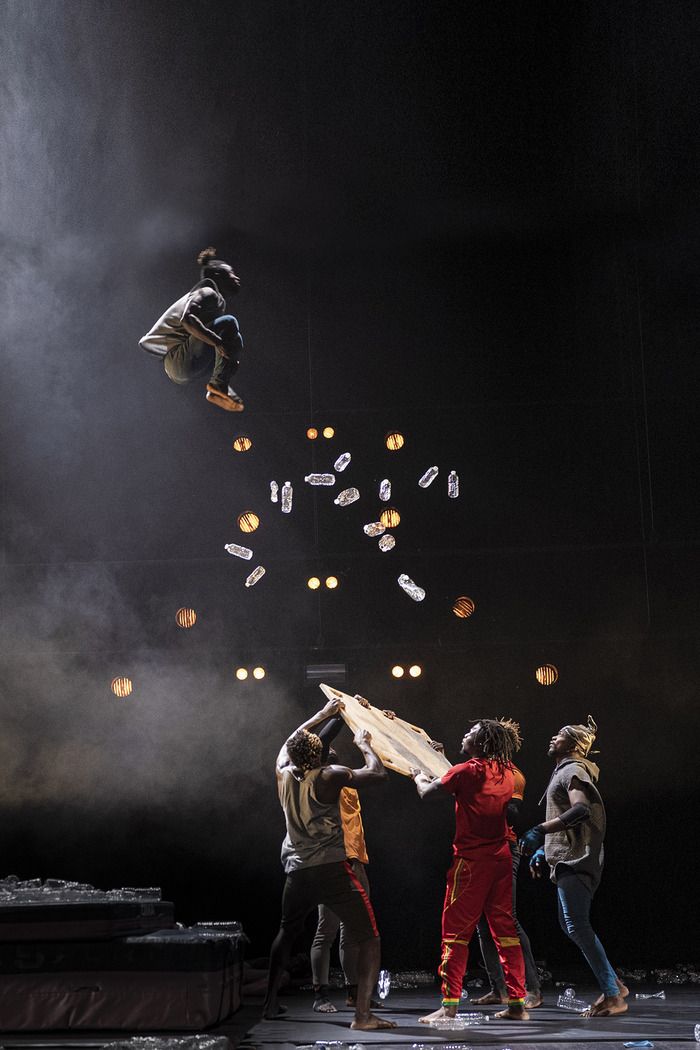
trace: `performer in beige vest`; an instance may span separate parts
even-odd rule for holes
[[[336,715],[342,703],[334,698],[288,738],[279,753],[276,765],[279,799],[284,812],[287,831],[281,854],[286,877],[282,900],[282,921],[270,953],[270,976],[263,1014],[265,1019],[277,1019],[285,1013],[278,1003],[279,983],[295,940],[303,931],[305,918],[314,906],[324,904],[337,915],[358,945],[358,981],[355,1017],[351,1025],[354,1029],[373,1030],[394,1027],[393,1023],[372,1014],[370,1004],[380,965],[380,941],[373,910],[368,897],[347,859],[340,813],[339,796],[343,787],[359,788],[384,780],[387,772],[371,746],[370,733],[359,729],[353,740],[366,761],[360,769],[322,763],[322,740],[311,729]]]

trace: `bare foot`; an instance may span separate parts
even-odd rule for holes
[[[371,1013],[365,1017],[361,1018],[356,1017],[350,1025],[351,1028],[357,1030],[370,1031],[390,1029],[397,1027],[395,1023],[385,1018],[379,1018]]]
[[[480,996],[480,997],[471,999],[471,1002],[476,1005],[482,1005],[507,1004],[507,996],[490,991],[489,992]]]
[[[534,1009],[543,1006],[543,996],[539,993],[537,994],[528,994],[525,999],[524,1004],[527,1009]]]
[[[457,1006],[442,1006],[432,1013],[419,1018],[419,1023],[430,1024],[434,1021],[449,1018],[455,1018],[457,1011]]]
[[[628,1010],[628,1006],[621,994],[616,996],[608,996],[604,997],[602,1003],[595,1003],[591,1008],[589,1016],[594,1017],[607,1017],[623,1013]]]
[[[283,1018],[287,1012],[287,1007],[280,1005],[276,1002],[272,1002],[264,1006],[262,1017],[266,1020],[278,1020]]]
[[[629,995],[629,989],[623,982],[617,979],[618,993],[619,997],[626,999]],[[603,1004],[605,997],[602,993],[593,1005],[598,1006]]]
[[[529,1019],[529,1015],[523,1004],[509,1004],[506,1009],[498,1012],[494,1015],[494,1018],[499,1019],[508,1020],[525,1021]]]

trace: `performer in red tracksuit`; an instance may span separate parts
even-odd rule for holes
[[[508,1007],[494,1016],[502,1019],[527,1021],[524,961],[512,911],[512,861],[508,838],[507,807],[513,795],[514,779],[511,760],[521,743],[519,725],[508,720],[483,719],[475,723],[462,740],[462,752],[467,760],[454,766],[439,779],[416,770],[412,772],[420,798],[454,796],[456,819],[453,862],[448,872],[442,923],[442,956],[438,972],[442,980],[442,1005],[438,1010],[420,1019],[424,1023],[456,1015],[467,965],[469,943],[482,913],[486,916],[503,968],[508,995]]]

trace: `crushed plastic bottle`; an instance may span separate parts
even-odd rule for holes
[[[285,481],[281,491],[281,509],[283,513],[290,513],[292,508],[293,494],[293,488],[290,481]]]
[[[409,577],[405,574],[401,574],[398,578],[398,582],[402,589],[416,602],[424,600],[426,592],[420,587]]]
[[[225,550],[232,555],[249,561],[252,558],[253,550],[235,543],[225,544]]]
[[[420,487],[427,488],[437,476],[439,472],[439,469],[436,465],[431,467],[423,474],[418,483]]]
[[[469,1012],[467,1013],[458,1013],[453,1017],[442,1017],[430,1022],[431,1027],[441,1030],[461,1030],[470,1027],[480,1025],[489,1021],[489,1015],[479,1012]]]
[[[335,475],[328,473],[312,473],[304,477],[305,482],[311,485],[318,486],[331,486],[335,484]]]
[[[386,530],[386,526],[378,521],[367,524],[363,527],[363,531],[367,536],[372,537],[381,536]]]
[[[459,477],[453,469],[448,476],[448,481],[447,485],[449,498],[456,499],[459,495]]]
[[[694,1028],[694,1037],[696,1042],[700,1044],[700,1024],[696,1024]]]
[[[245,587],[252,587],[260,580],[265,573],[265,568],[259,564],[247,578],[245,582]]]
[[[334,464],[334,469],[338,472],[344,471],[351,462],[351,453],[347,452],[343,452],[336,460]]]
[[[557,1000],[557,1007],[581,1014],[587,1014],[590,1009],[590,1004],[578,998],[574,995],[565,994],[559,996]]]
[[[382,552],[386,552],[394,548],[396,542],[394,536],[387,533],[379,539],[378,546]]]
[[[176,1036],[141,1036],[127,1037],[101,1045],[110,1050],[230,1050],[230,1040],[225,1036],[198,1035]]]
[[[378,994],[381,1000],[383,1000],[388,996],[391,986],[391,973],[385,969],[379,971],[377,987]]]
[[[391,497],[391,483],[389,479],[384,479],[380,482],[379,491],[379,497],[381,501],[387,502]]]
[[[351,487],[340,492],[334,501],[335,504],[342,507],[346,506],[356,501],[360,498],[360,494],[357,488]]]
[[[270,496],[271,502],[276,503],[278,502],[278,491],[279,487],[276,481],[272,480],[270,483]]]
[[[635,999],[641,1000],[650,999],[657,999],[666,1000],[666,995],[664,989],[660,991],[655,993],[635,993]]]

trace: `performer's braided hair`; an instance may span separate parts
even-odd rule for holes
[[[228,263],[217,257],[217,253],[215,248],[210,246],[200,251],[197,257],[197,263],[200,267],[200,272],[201,278],[209,278],[214,279],[222,275],[222,271],[227,274],[231,269]]]
[[[513,756],[521,748],[522,740],[519,724],[509,719],[479,719],[480,727],[474,740],[474,745],[483,757],[495,762],[500,774],[512,764]]]

